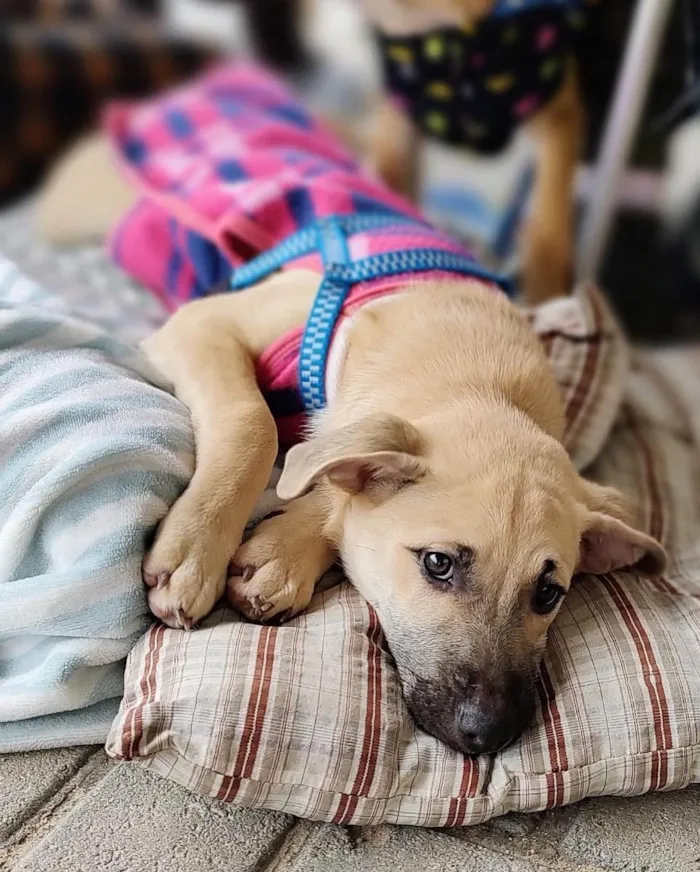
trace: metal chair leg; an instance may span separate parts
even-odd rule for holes
[[[604,135],[599,159],[595,172],[593,195],[585,215],[580,245],[577,269],[579,279],[593,280],[597,278],[608,241],[616,207],[622,177],[628,161],[648,93],[651,76],[654,70],[666,24],[672,7],[673,0],[638,0],[637,6]]]

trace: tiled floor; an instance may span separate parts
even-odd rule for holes
[[[416,869],[426,872],[595,872],[602,869],[629,872],[698,872],[700,868],[700,786],[675,794],[660,794],[634,799],[602,799],[538,816],[509,816],[481,826],[455,832],[383,826],[363,829],[294,820],[287,815],[244,809],[196,796],[131,764],[110,764],[99,749],[86,748],[0,757],[0,869],[4,872],[245,872],[279,870],[294,872],[397,872]]]

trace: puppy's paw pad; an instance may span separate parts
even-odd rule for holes
[[[148,590],[148,600],[151,611],[170,627],[190,629],[210,612],[224,591],[228,554],[217,554],[213,548],[207,552],[198,551],[188,555],[185,561],[172,569],[163,568],[149,557],[144,564],[143,574]]]
[[[230,576],[227,581],[227,598],[231,604],[250,620],[258,622],[265,622],[273,619],[286,620],[303,610],[307,606],[313,591],[313,583],[310,587],[305,582],[297,583],[288,577],[281,562],[274,560],[256,570],[248,564],[246,574]]]
[[[149,590],[148,599],[149,607],[151,612],[166,625],[174,629],[184,629],[186,616],[183,610],[173,603],[170,598],[156,595],[160,592],[155,586]]]
[[[275,608],[275,604],[266,600],[262,596],[254,595],[246,600],[246,610],[250,618],[261,621],[265,619],[266,615]]]

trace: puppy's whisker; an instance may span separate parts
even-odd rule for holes
[[[372,553],[378,553],[378,549],[375,548],[371,546],[360,544],[356,544],[358,545],[353,546],[359,549],[366,550]]]

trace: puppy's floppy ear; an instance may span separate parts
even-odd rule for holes
[[[381,486],[393,488],[418,479],[427,469],[419,457],[421,446],[420,434],[412,425],[396,417],[388,415],[363,419],[326,433],[293,447],[287,454],[283,471],[277,486],[277,492],[281,499],[291,499],[303,495],[324,475],[337,487],[354,494],[371,487]]]
[[[615,488],[607,488],[581,479],[584,488],[585,504],[584,528],[581,538],[577,572],[604,574],[618,569],[629,568],[642,575],[654,577],[663,573],[666,567],[666,553],[660,544],[653,538],[635,529],[628,523],[628,514],[624,499]]]

